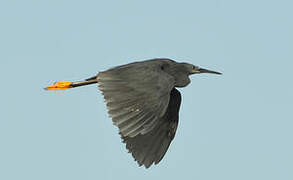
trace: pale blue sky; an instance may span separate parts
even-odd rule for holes
[[[293,180],[293,134],[292,127],[293,87],[292,83],[293,53],[293,1],[278,0],[255,0],[237,1],[233,0],[179,1],[159,1],[155,0],[141,1],[88,0],[80,1],[58,0],[11,0],[0,2],[0,67],[1,83],[0,106],[1,110],[0,131],[0,180],[57,180],[138,179],[142,180],[151,179],[246,180],[274,179]],[[180,122],[175,139],[161,163],[148,169],[139,168],[120,140],[117,129],[108,118],[103,98],[95,85],[58,92],[43,91],[43,87],[57,80],[81,80],[108,68],[137,60],[151,59],[155,57],[165,57],[188,62],[225,73],[221,76],[209,75],[194,75],[189,86],[181,90],[183,98],[180,114]]]

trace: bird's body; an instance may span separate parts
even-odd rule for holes
[[[68,87],[75,87],[94,83],[98,83],[99,90],[101,90],[107,105],[109,115],[112,119],[114,124],[119,128],[119,133],[127,148],[139,165],[143,165],[148,169],[153,163],[157,164],[162,159],[175,135],[178,123],[181,100],[181,94],[175,87],[186,87],[190,82],[189,75],[204,72],[219,74],[220,73],[203,69],[188,63],[178,63],[169,59],[153,59],[145,61],[132,63],[112,68],[108,70],[99,73],[95,76],[84,81],[71,83]]]

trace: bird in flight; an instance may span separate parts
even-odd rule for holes
[[[187,63],[179,63],[170,59],[158,58],[119,66],[100,72],[96,75],[83,81],[72,82],[68,81],[60,81],[45,88],[47,90],[63,90],[91,84],[98,83],[98,88],[103,94],[107,107],[109,116],[112,118],[113,124],[119,128],[119,133],[127,148],[139,165],[148,168],[153,164],[158,164],[162,159],[175,135],[178,124],[179,116],[179,112],[181,101],[181,95],[177,88],[186,87],[190,82],[189,75],[203,73],[221,74],[221,73],[201,68],[197,66]]]

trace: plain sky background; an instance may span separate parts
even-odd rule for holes
[[[293,53],[293,0],[245,0],[167,1],[150,0],[146,1],[122,0],[118,1],[110,0],[105,1],[93,0],[76,1],[68,0],[1,0],[0,5],[0,69],[1,81],[0,106],[1,110],[0,125],[0,180],[58,180],[137,179],[141,180],[154,179],[243,180],[278,180],[293,180],[293,114],[293,87],[292,83]],[[192,83],[181,91],[183,98],[180,114],[180,121],[176,136],[163,160],[159,164],[148,169],[138,166],[121,142],[117,129],[108,117],[103,98],[95,85],[58,92],[45,92],[42,88],[58,80],[81,80],[114,66],[155,57],[166,57],[181,61],[189,62],[202,67],[223,72],[222,76],[205,74],[192,76]]]

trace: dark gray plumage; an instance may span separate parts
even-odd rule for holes
[[[175,87],[186,87],[190,82],[189,75],[200,73],[209,73],[220,74],[220,73],[200,68],[191,64],[185,63],[178,63],[170,59],[153,59],[145,61],[132,63],[116,67],[103,72],[98,73],[98,75],[80,82],[72,82],[70,87],[76,87],[94,83],[99,83],[99,89],[101,90],[107,105],[109,115],[112,119],[114,124],[119,128],[119,133],[127,148],[139,165],[143,165],[148,169],[153,163],[157,164],[162,159],[175,135],[178,124],[180,104],[181,104],[181,94]]]
[[[165,154],[169,146],[175,135],[178,123],[180,105],[181,103],[181,95],[179,91],[175,88],[173,88],[170,94],[170,99],[168,107],[165,114],[158,120],[159,122],[155,128],[154,128],[148,133],[144,135],[140,134],[134,137],[130,137],[121,135],[124,143],[126,143],[126,147],[132,155],[139,165],[145,165],[146,168],[150,167],[152,163],[158,164]]]
[[[139,165],[143,165],[148,168],[154,163],[156,164],[162,159],[174,137],[177,128],[178,120],[178,116],[181,100],[181,96],[179,91],[174,87],[186,87],[190,82],[189,75],[196,73],[207,72],[214,72],[201,69],[193,65],[185,63],[178,63],[169,59],[155,59],[147,61],[138,62],[116,67],[98,74],[97,79],[99,84],[99,88],[102,92],[106,101],[109,114],[112,119],[114,124],[118,126],[121,137],[127,148]]]

